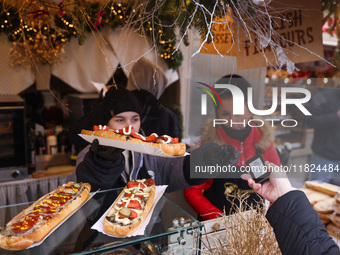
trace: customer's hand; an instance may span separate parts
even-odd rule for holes
[[[283,172],[282,167],[266,161],[266,166],[271,172],[269,180],[261,184],[259,183],[255,183],[250,174],[245,174],[241,175],[241,178],[248,181],[248,185],[253,188],[255,192],[262,196],[264,198],[271,202],[275,202],[279,197],[287,193],[293,189],[289,180],[285,172]]]
[[[94,139],[91,146],[91,151],[93,151],[95,157],[100,157],[106,161],[112,162],[118,160],[124,150],[113,147],[99,145],[99,143],[98,139]]]

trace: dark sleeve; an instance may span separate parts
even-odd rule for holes
[[[312,115],[306,116],[306,121],[309,127],[317,129],[329,129],[330,126],[334,126],[340,123],[340,121],[337,115],[337,109],[330,109],[329,105],[326,103],[317,106],[311,107],[309,109]]]
[[[89,143],[78,135],[79,134],[81,133],[82,129],[92,130],[94,125],[106,124],[107,123],[103,123],[104,115],[103,105],[103,101],[98,101],[93,107],[89,113],[73,124],[70,130],[70,138],[72,143],[75,147],[76,151],[79,152],[85,147],[89,144]]]
[[[318,115],[314,115],[306,117],[307,124],[312,128],[319,129],[329,129],[330,126],[334,126],[338,124],[340,121],[337,115],[337,112],[332,112],[334,113],[326,113]]]
[[[211,178],[191,178],[191,172],[195,172],[195,165],[200,165],[202,166],[208,164],[202,159],[204,159],[204,155],[206,151],[210,149],[214,144],[212,143],[206,143],[200,147],[190,152],[190,155],[185,157],[183,165],[183,171],[186,182],[191,186],[194,186],[202,184],[217,176],[213,175],[212,174]]]
[[[76,176],[78,182],[87,182],[91,184],[91,191],[95,191],[99,189],[104,190],[113,188],[124,169],[125,161],[123,154],[116,162],[110,163],[106,162],[99,158],[95,158],[93,153],[90,149],[84,159],[76,168]]]
[[[305,255],[340,254],[339,248],[329,235],[322,222],[305,195],[302,191],[295,190],[287,193],[279,198],[277,200],[269,209],[266,216],[269,222],[273,228],[280,248],[283,255]]]

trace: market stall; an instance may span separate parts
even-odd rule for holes
[[[337,100],[328,98],[329,94],[337,95],[339,89],[336,46],[329,37],[322,39],[321,31],[332,34],[337,22],[321,28],[327,19],[339,20],[327,1],[311,0],[307,7],[303,0],[282,2],[260,1],[94,1],[34,1],[22,0],[15,3],[3,0],[0,9],[0,66],[3,74],[0,78],[0,155],[0,221],[1,227],[42,196],[56,189],[70,179],[84,177],[92,186],[97,185],[88,199],[52,230],[45,239],[17,251],[0,250],[0,254],[206,254],[217,254],[232,250],[252,254],[280,254],[296,247],[282,244],[296,241],[295,234],[300,238],[305,231],[279,236],[286,230],[274,228],[284,221],[271,225],[266,217],[269,201],[275,204],[280,198],[301,199],[309,215],[319,215],[334,240],[338,238],[337,217],[337,197],[340,187],[334,185],[335,193],[315,196],[315,191],[302,188],[311,177],[313,139],[316,128],[307,125],[311,104],[318,100],[317,106],[311,107],[315,116],[320,105],[327,110],[327,103],[338,104]],[[118,104],[118,113],[135,112],[141,117],[139,106],[127,104],[137,100],[125,87],[135,64],[144,58],[151,62],[154,70],[151,80],[155,88],[160,85],[157,75],[163,73],[162,95],[157,95],[157,100],[171,104],[173,113],[180,126],[183,140],[164,134],[144,134],[132,125],[118,128],[106,125],[116,114]],[[114,187],[124,187],[132,177],[142,180],[150,177],[170,187],[171,193],[160,193],[145,221],[146,226],[131,235],[121,237],[109,235],[98,226],[110,218],[112,222],[131,222],[145,207],[144,187],[129,193],[129,197],[116,208],[115,214],[121,221],[113,220],[108,210],[123,190],[105,185],[114,179]],[[268,185],[268,179],[257,178],[251,164],[260,164],[261,176],[269,176],[262,158],[290,170],[287,174],[293,186],[278,197],[261,200],[255,193],[255,186],[238,175],[226,175],[216,178],[212,170],[229,168],[239,170],[247,166],[254,178]],[[218,192],[234,211],[233,215],[214,204],[218,211],[218,218],[206,220],[198,209],[205,200],[196,201],[196,209],[183,194],[183,188],[204,184],[209,188],[197,190],[201,198],[207,194],[216,199]],[[8,241],[13,235],[7,233],[14,229],[19,233],[49,218],[39,212],[56,215],[56,208],[62,208],[66,200],[45,212],[43,208],[49,201],[38,201],[28,219],[17,220],[11,230],[0,227]],[[88,154],[79,154],[70,138],[70,130],[83,117],[88,117],[94,108],[102,111],[90,115],[94,122],[103,113],[107,121],[80,128],[88,150]],[[234,122],[248,130],[246,136],[227,134],[231,115],[248,115],[249,119]],[[170,155],[162,151],[145,149],[151,142],[158,150],[164,144],[172,149],[182,143],[184,150],[180,155]],[[204,151],[194,158],[192,151],[202,149],[207,142],[213,142],[223,149],[222,154]],[[238,75],[250,84],[245,91],[228,82]],[[308,223],[313,230],[319,229],[327,241],[329,236],[317,217]],[[105,102],[105,94],[111,88],[124,90],[120,97],[113,96],[112,104]],[[333,109],[331,122],[327,122],[326,127],[337,127],[340,116],[340,109]],[[109,176],[114,168],[105,163],[119,162],[123,174],[116,176]],[[250,132],[258,132],[260,138],[253,136],[255,142],[245,149],[243,141],[250,137]],[[325,211],[311,205],[330,200]],[[80,166],[88,167],[78,175],[74,174],[81,161],[90,159]],[[61,200],[70,197],[62,191],[54,196]],[[330,89],[322,99],[315,95],[323,89]],[[256,205],[247,202],[248,196],[257,196]],[[265,123],[271,127],[266,135],[261,128]],[[231,93],[229,98],[222,98],[225,89]],[[233,100],[221,110],[223,100]],[[110,147],[111,153],[103,154],[103,147]],[[194,179],[210,179],[203,183],[191,181]],[[213,181],[222,189],[211,189]],[[328,165],[334,174],[340,169]],[[228,81],[216,84],[223,77],[228,77]],[[295,189],[301,189],[307,196],[296,193]],[[235,182],[242,182],[248,187],[242,188]],[[137,201],[141,207],[129,207]],[[327,141],[333,145],[337,140],[332,138]],[[188,162],[198,164],[190,169]],[[335,153],[325,148],[326,155]],[[340,158],[332,157],[332,161],[339,162]],[[338,248],[328,242],[330,249]],[[202,160],[210,165],[199,164]]]

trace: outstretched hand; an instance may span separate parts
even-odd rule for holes
[[[92,150],[96,157],[98,156],[107,161],[113,162],[119,159],[121,155],[124,150],[122,149],[117,148],[113,147],[105,146],[100,145],[98,139],[94,139],[91,146],[91,150]]]
[[[248,181],[248,185],[253,188],[255,192],[262,196],[264,198],[271,202],[275,202],[279,197],[287,193],[293,189],[289,180],[287,177],[286,173],[282,171],[282,167],[266,161],[266,166],[271,172],[269,180],[261,184],[259,183],[255,183],[250,174],[245,174],[241,175],[241,178]]]

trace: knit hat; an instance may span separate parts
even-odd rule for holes
[[[116,85],[118,86],[113,86],[106,92],[104,100],[104,123],[106,123],[114,116],[120,113],[130,111],[138,113],[141,117],[142,108],[138,100],[135,95],[124,87],[120,85]]]
[[[240,89],[243,93],[245,102],[247,102],[248,94],[248,88],[251,88],[251,86],[247,80],[243,77],[239,75],[235,74],[230,74],[232,75],[227,75],[219,79],[216,83],[217,84],[230,84],[234,85]],[[225,89],[216,89],[216,90],[221,97],[231,97],[232,99],[232,95],[230,91]]]

